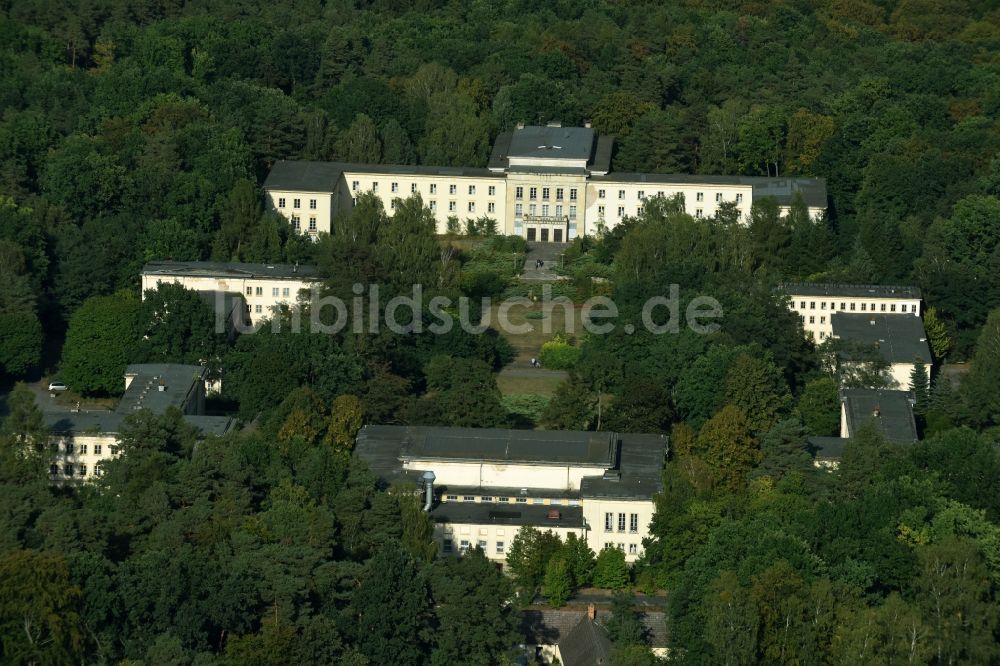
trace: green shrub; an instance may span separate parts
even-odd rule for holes
[[[540,359],[544,367],[555,369],[559,369],[568,370],[575,366],[578,360],[581,350],[558,337],[543,344],[540,353]]]

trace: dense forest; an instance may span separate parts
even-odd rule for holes
[[[176,413],[135,415],[121,434],[124,451],[99,482],[76,488],[49,487],[41,416],[24,387],[10,391],[0,441],[0,660],[6,663],[215,664],[496,664],[512,658],[520,604],[540,587],[553,599],[587,584],[667,593],[672,656],[678,663],[998,663],[1000,572],[1000,453],[1000,11],[989,1],[617,2],[69,2],[0,1],[0,384],[55,370],[84,395],[115,396],[127,362],[207,362],[224,372],[223,394],[213,404],[251,427],[200,442]],[[727,215],[696,221],[670,200],[653,200],[640,217],[570,247],[557,291],[579,302],[596,293],[610,295],[639,333],[559,338],[548,347],[570,373],[552,397],[514,414],[496,386],[496,372],[514,356],[508,339],[494,333],[294,335],[283,326],[232,339],[214,334],[211,308],[185,289],[164,286],[140,300],[138,270],[149,259],[281,261],[317,264],[328,292],[349,299],[354,282],[379,284],[385,299],[423,283],[426,295],[523,296],[510,261],[525,251],[522,240],[492,235],[468,245],[436,238],[432,215],[413,199],[388,214],[366,197],[315,244],[291,234],[286,220],[264,212],[259,186],[274,160],[287,158],[482,166],[498,131],[556,119],[616,135],[615,171],[823,176],[830,194],[828,217],[811,221],[799,205],[783,216],[769,200],[756,203],[746,226]],[[435,561],[426,517],[408,488],[383,488],[350,454],[354,433],[365,422],[663,432],[671,434],[671,455],[644,557],[627,572],[608,555],[525,531],[505,578],[480,555]],[[851,441],[836,471],[814,469],[805,438],[839,430],[838,386],[881,383],[877,360],[864,376],[846,376],[833,347],[814,347],[775,290],[785,280],[908,283],[923,289],[932,368],[957,359],[971,367],[958,387],[934,369],[912,378],[922,442],[900,447],[869,431]],[[712,294],[726,313],[718,334],[653,335],[641,332],[641,306],[679,283],[683,297]],[[620,599],[613,628],[618,665],[653,662]]]

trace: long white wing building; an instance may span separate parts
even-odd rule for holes
[[[677,174],[611,173],[610,167],[614,144],[613,136],[598,136],[590,127],[562,127],[555,123],[545,126],[521,126],[497,136],[487,168],[379,165],[283,160],[274,164],[264,184],[268,207],[289,219],[295,229],[311,235],[330,231],[335,212],[351,208],[361,193],[372,192],[382,200],[385,210],[392,214],[396,201],[418,194],[436,216],[439,234],[446,232],[449,216],[462,220],[489,217],[497,221],[500,232],[542,242],[565,242],[603,228],[611,229],[628,216],[640,214],[647,198],[682,194],[688,213],[697,217],[712,217],[722,202],[731,202],[745,219],[754,201],[771,196],[786,212],[798,194],[814,218],[823,215],[826,209],[826,185],[823,179],[784,177],[709,176]]]
[[[541,431],[437,427],[365,426],[358,435],[355,452],[385,484],[409,480],[426,492],[426,508],[435,526],[434,535],[442,555],[459,555],[472,548],[481,547],[487,557],[502,565],[511,542],[521,527],[533,527],[554,532],[564,539],[571,532],[586,540],[594,552],[613,547],[622,550],[629,563],[640,558],[654,512],[654,496],[663,490],[661,473],[667,457],[667,436],[651,434],[626,434],[606,432]]]

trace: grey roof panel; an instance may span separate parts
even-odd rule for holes
[[[508,157],[567,159],[580,159],[589,160],[594,145],[594,133],[591,128],[569,127],[526,126],[513,132],[508,151]]]
[[[925,363],[930,363],[932,358],[921,318],[913,314],[857,314],[836,312],[831,315],[832,333],[834,337],[859,343],[875,345],[888,363],[913,363],[919,360]]]
[[[164,412],[169,406],[183,408],[194,387],[203,381],[207,371],[205,367],[196,365],[168,364],[134,364],[127,367],[126,374],[134,377],[116,407],[115,411],[125,415],[141,409],[149,409],[158,414]]]
[[[610,135],[600,135],[598,139],[590,169],[592,171],[601,172],[606,173],[610,171],[614,145],[615,137]]]
[[[264,183],[264,189],[315,192],[333,192],[343,171],[343,164],[334,162],[308,161],[302,160],[280,160],[273,165]]]
[[[784,293],[794,296],[799,295],[806,296],[859,297],[896,298],[921,299],[920,287],[903,285],[879,285],[824,283],[794,283],[785,283],[781,286]]]
[[[581,482],[581,493],[583,497],[597,497],[611,499],[630,499],[651,498],[663,489],[662,471],[668,450],[668,439],[665,435],[645,434],[621,434],[620,459],[618,463],[619,476],[612,474],[583,478]]]
[[[874,422],[875,426],[889,441],[902,442],[915,442],[918,438],[912,407],[913,394],[908,391],[873,389],[841,389],[840,394],[841,400],[845,407],[848,429],[854,435],[866,422]]]
[[[494,143],[488,165],[488,169],[506,169],[508,165],[508,155],[513,133],[508,131],[500,133],[497,137]]]

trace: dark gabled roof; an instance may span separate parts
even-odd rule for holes
[[[594,132],[591,128],[581,127],[526,126],[514,129],[507,153],[507,158],[539,158],[589,160],[594,145]]]
[[[793,178],[776,178],[745,176],[702,175],[682,174],[654,174],[613,172],[603,176],[594,175],[590,178],[596,182],[634,182],[665,186],[675,184],[702,185],[708,186],[717,185],[740,185],[752,187],[754,201],[772,196],[781,207],[793,204],[795,192],[801,192],[806,206],[824,208],[828,205],[825,179]]]
[[[297,160],[280,160],[273,165],[264,183],[264,189],[284,190],[310,192],[333,192],[336,188],[343,171],[343,163]]]
[[[611,135],[601,135],[598,138],[592,162],[589,168],[593,172],[606,173],[610,171],[611,162],[615,140],[615,137]]]
[[[505,170],[508,166],[508,155],[513,134],[511,131],[499,133],[494,143],[488,164],[488,168],[492,170]]]
[[[110,411],[86,411],[82,412],[48,413],[44,416],[45,426],[54,434],[74,434],[78,435],[95,434],[115,435],[119,432],[127,414]],[[183,415],[184,420],[198,429],[204,435],[222,435],[234,428],[235,422],[231,417],[221,416]]]
[[[782,291],[790,296],[797,296],[864,297],[921,299],[921,294],[919,287],[914,286],[896,285],[837,284],[833,283],[793,283],[782,284]]]
[[[914,314],[873,314],[836,312],[831,315],[832,333],[834,337],[863,344],[875,345],[888,363],[913,363],[919,360],[925,363],[930,363],[932,359],[925,331],[921,319]]]
[[[582,507],[562,506],[460,502],[451,501],[438,504],[430,511],[430,517],[435,523],[522,526],[532,526],[544,530],[550,528],[583,528],[586,524],[583,517]],[[558,518],[552,517],[553,512],[558,512]]]
[[[846,438],[827,436],[811,436],[807,438],[807,444],[809,452],[818,460],[833,460],[838,459],[842,456],[845,445],[849,440]]]
[[[529,608],[521,612],[520,632],[524,643],[530,645],[559,645],[561,640],[565,640],[581,621],[586,619],[586,610],[581,608],[565,608],[561,609],[541,608]],[[640,620],[645,628],[645,637],[649,645],[654,648],[662,648],[667,646],[666,614],[661,611],[645,611],[640,613]],[[597,608],[596,613],[597,624],[604,625],[610,617],[610,611],[606,608]]]
[[[663,489],[662,471],[668,448],[668,439],[665,435],[645,434],[619,434],[621,444],[617,469],[618,473],[610,472],[602,476],[586,477],[581,480],[581,494],[585,497],[596,497],[612,499],[630,499],[651,498]]]
[[[318,276],[318,269],[312,265],[250,263],[236,262],[187,261],[150,261],[142,269],[142,275],[161,275],[175,277],[203,277],[240,279],[253,278],[309,280]]]
[[[283,160],[274,164],[264,183],[264,190],[314,192],[333,193],[341,177],[346,173],[364,173],[406,176],[411,175],[454,177],[499,178],[504,176],[486,168],[418,165],[390,165],[330,162],[315,162],[291,160]]]
[[[597,666],[608,663],[613,647],[606,629],[595,621],[590,619],[585,615],[558,643],[559,651],[563,666]]]
[[[913,411],[913,393],[908,391],[876,389],[840,389],[840,398],[844,405],[849,433],[854,436],[865,423],[872,423],[888,440],[896,442],[917,442],[918,436]]]

